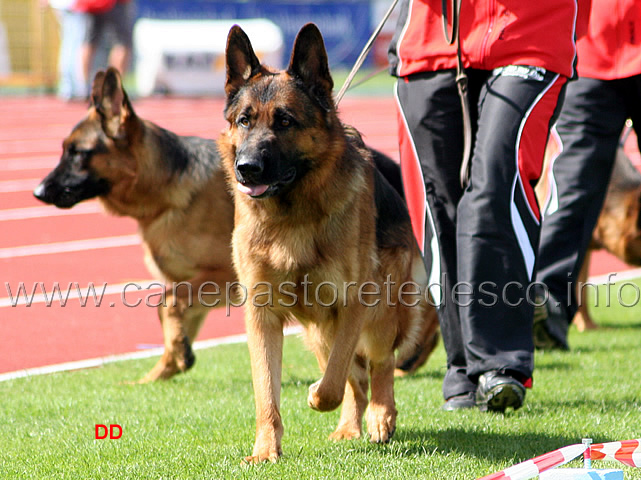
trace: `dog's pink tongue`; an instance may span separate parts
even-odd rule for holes
[[[245,185],[241,183],[237,183],[237,187],[239,191],[245,194],[252,196],[259,196],[263,194],[269,187],[268,185],[261,185],[251,186]]]

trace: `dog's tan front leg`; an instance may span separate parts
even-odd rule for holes
[[[178,373],[188,370],[194,363],[195,359],[191,346],[192,339],[186,335],[185,323],[192,323],[200,325],[204,319],[206,311],[199,310],[195,307],[189,308],[172,295],[168,295],[165,304],[158,307],[158,313],[162,328],[165,350],[157,364],[138,383],[145,383],[161,379],[168,379]],[[187,322],[186,317],[195,317]]]
[[[336,430],[328,437],[333,440],[349,440],[361,437],[362,418],[368,402],[367,394],[368,390],[368,376],[367,359],[359,355],[355,355],[353,366],[345,390],[340,419]]]
[[[193,366],[195,360],[195,356],[191,347],[197,336],[210,308],[225,304],[226,298],[224,288],[219,287],[235,277],[226,269],[204,270],[197,276],[189,281],[176,283],[166,289],[165,305],[158,306],[158,313],[162,328],[165,350],[158,362],[152,369],[139,383],[145,383],[161,379],[168,379],[179,373],[184,372]]]
[[[360,335],[364,319],[364,307],[357,301],[349,308],[344,309],[336,320],[337,326],[326,367],[323,377],[309,387],[308,405],[316,411],[330,411],[335,409],[340,405],[344,395],[348,374],[353,362],[354,354]]]
[[[395,430],[397,411],[395,407],[394,392],[394,375],[395,359],[393,354],[390,354],[388,358],[380,362],[370,362],[371,376],[371,398],[367,412],[367,427],[371,442],[378,443],[385,443],[390,440]]]
[[[251,363],[256,412],[256,437],[252,456],[244,458],[247,462],[254,463],[265,461],[276,462],[282,453],[281,440],[284,430],[279,409],[280,401],[282,362],[283,332],[283,322],[272,313],[263,308],[253,308],[247,305],[246,318],[246,326]]]

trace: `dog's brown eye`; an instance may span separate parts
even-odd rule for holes
[[[249,127],[250,123],[248,117],[244,116],[239,117],[237,121],[237,124],[242,127],[245,128]]]
[[[283,127],[285,128],[290,126],[291,124],[290,120],[285,118],[280,121],[281,127]]]

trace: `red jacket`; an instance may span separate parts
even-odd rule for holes
[[[460,34],[464,67],[488,70],[512,64],[537,66],[570,77],[574,75],[575,52],[575,27],[577,0],[462,0],[461,9]],[[456,67],[456,49],[454,45],[447,45],[443,32],[441,15],[442,9],[441,0],[404,0],[396,32],[390,48],[390,60],[394,74],[401,76]]]
[[[619,79],[641,74],[641,0],[592,0],[589,15],[587,31],[584,37],[580,35],[577,43],[578,55],[578,75],[605,80]]]

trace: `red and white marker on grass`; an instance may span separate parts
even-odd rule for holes
[[[585,467],[590,468],[591,460],[598,460],[606,458],[618,461],[630,467],[641,467],[641,439],[612,442],[590,445],[592,439],[584,439],[584,443],[567,446],[542,455],[518,464],[496,473],[477,479],[481,480],[527,480],[535,477],[543,472],[562,465],[572,460],[585,452]]]
[[[576,444],[563,447],[510,467],[502,471],[483,477],[477,480],[497,480],[501,479],[510,480],[527,480],[535,477],[545,471],[567,463],[582,454],[588,447],[584,444]]]
[[[630,467],[641,467],[641,439],[630,440],[597,444],[590,445],[590,459],[597,460],[607,458],[612,460],[616,460]]]

